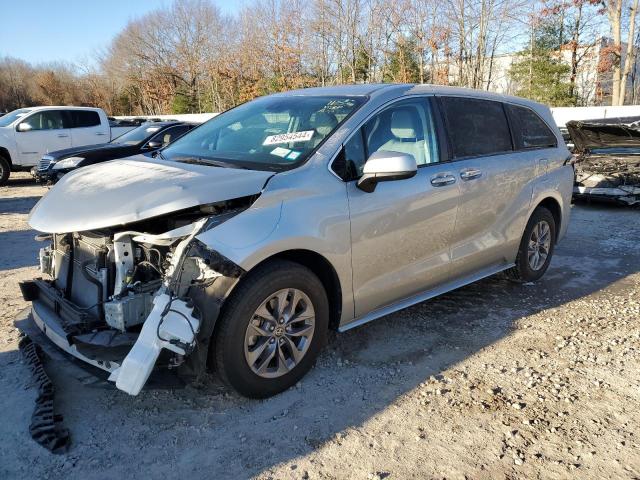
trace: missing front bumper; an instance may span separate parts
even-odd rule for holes
[[[33,302],[31,312],[34,323],[47,338],[64,351],[82,361],[107,372],[112,372],[120,366],[117,361],[90,358],[82,353],[75,344],[70,343],[69,338],[58,315],[44,303],[37,300]]]
[[[201,322],[193,316],[193,307],[180,300],[161,294],[154,299],[154,308],[144,323],[141,332],[137,334],[102,327],[86,330],[92,321],[85,313],[63,297],[54,287],[42,280],[36,280],[21,283],[21,289],[26,300],[32,301],[32,316],[35,324],[43,334],[57,346],[69,354],[88,364],[110,373],[109,380],[116,383],[117,388],[135,396],[141,391],[155,367],[162,351],[183,356],[188,355],[196,341],[196,337]]]

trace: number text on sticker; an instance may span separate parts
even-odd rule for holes
[[[303,131],[280,134],[276,135],[272,135],[265,138],[263,145],[272,145],[285,143],[296,142],[309,141],[312,137],[314,133],[313,129],[308,131]]]

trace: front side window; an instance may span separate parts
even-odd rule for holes
[[[29,126],[31,131],[38,130],[54,130],[68,128],[65,116],[63,111],[53,110],[46,110],[44,111],[38,112],[25,118],[21,123],[25,123]]]
[[[213,118],[195,130],[184,135],[162,151],[162,157],[168,160],[209,165],[279,171],[293,168],[303,162],[323,140],[333,133],[337,127],[365,101],[366,97],[328,96],[292,96],[264,97],[239,106]]]
[[[454,159],[469,157],[483,156],[504,153],[513,150],[510,131],[502,103],[488,100],[460,97],[441,97],[441,101],[445,118],[453,156]]]
[[[149,142],[157,142],[162,144],[162,146],[166,146],[187,132],[190,128],[190,126],[184,125],[179,126],[171,127],[157,134],[150,139]]]
[[[391,151],[412,154],[418,166],[439,162],[436,137],[432,113],[427,99],[421,98],[400,101],[382,111],[366,122],[363,129],[367,157],[378,151]]]
[[[509,104],[507,106],[514,128],[514,135],[517,149],[544,148],[557,147],[557,142],[556,137],[543,120],[532,110],[526,107]]]
[[[369,156],[378,151],[391,151],[412,154],[418,166],[439,162],[439,158],[436,134],[432,112],[427,99],[422,98],[398,101],[372,117],[344,144],[344,148],[333,163],[332,168],[335,173],[345,180],[351,180],[359,178],[362,174],[365,162]]]
[[[84,128],[98,126],[100,125],[100,118],[98,113],[94,111],[84,110],[71,110],[68,112],[73,120],[72,124],[74,128]]]

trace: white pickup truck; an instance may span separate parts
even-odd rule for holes
[[[112,128],[105,112],[100,108],[56,106],[47,106],[18,109],[0,117],[0,185],[6,184],[11,172],[29,170],[39,162],[45,153],[77,146],[106,143],[134,127],[120,127]]]

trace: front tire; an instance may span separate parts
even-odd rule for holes
[[[325,344],[329,318],[329,308],[327,295],[322,284],[316,275],[304,266],[286,260],[274,260],[256,268],[247,275],[226,302],[214,340],[213,358],[216,369],[223,381],[244,396],[255,398],[265,398],[286,390],[297,383],[313,365],[321,349]]]
[[[11,167],[9,161],[4,157],[0,155],[0,186],[4,186],[8,183],[9,175],[10,177]]]
[[[554,216],[547,208],[539,206],[535,209],[528,222],[521,241],[516,259],[515,266],[505,272],[509,278],[518,282],[530,282],[539,280],[545,273],[549,266],[554,251],[556,238],[556,224]]]

